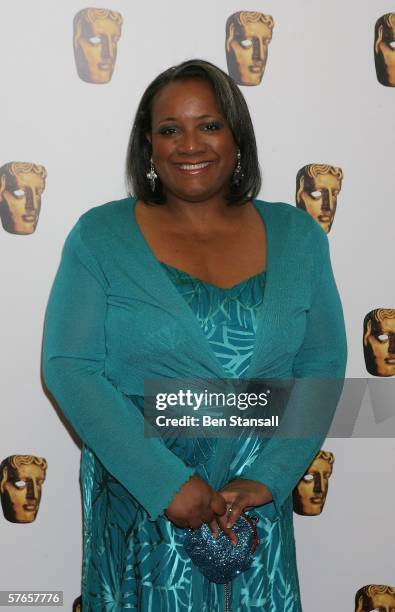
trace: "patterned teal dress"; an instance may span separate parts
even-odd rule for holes
[[[209,582],[193,565],[183,549],[183,530],[177,528],[164,517],[151,522],[144,510],[119,482],[108,473],[89,449],[83,447],[81,477],[84,509],[84,553],[82,587],[84,612],[113,612],[121,610],[138,610],[144,612],[222,612],[224,608],[224,586]],[[181,270],[162,263],[165,270],[196,316],[214,351],[230,378],[247,377],[249,365],[254,349],[257,313],[264,299],[265,272],[258,274],[228,289],[222,289],[194,277]],[[232,583],[232,612],[301,612],[294,541],[292,504],[289,498],[278,517],[271,521],[258,507],[254,513],[259,516],[258,529],[260,543],[255,553],[250,569],[238,576]],[[221,441],[214,439],[196,439],[167,439],[166,444],[188,465],[196,468],[198,474],[215,487],[213,476],[216,470],[217,460],[222,457]],[[252,462],[267,440],[247,437],[232,440],[232,451],[227,474],[221,474],[222,485],[241,474],[246,465]],[[133,400],[142,408],[142,398],[133,395]]]

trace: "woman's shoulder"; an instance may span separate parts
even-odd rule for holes
[[[82,213],[71,229],[66,239],[67,245],[72,245],[76,248],[82,248],[86,247],[91,250],[98,253],[102,251],[107,252],[116,248],[128,234],[133,223],[132,205],[133,199],[130,197],[116,200],[94,206]]]
[[[296,205],[279,201],[273,202],[262,200],[253,200],[262,213],[264,219],[271,223],[273,227],[278,227],[280,230],[286,228],[288,233],[291,231],[296,234],[303,236],[310,235],[316,239],[320,239],[325,241],[327,237],[324,231],[318,223],[305,211],[296,207]]]
[[[91,207],[80,216],[78,220],[82,226],[87,227],[100,225],[104,223],[116,223],[121,218],[125,219],[125,215],[132,217],[131,215],[133,198],[130,197],[114,200]]]

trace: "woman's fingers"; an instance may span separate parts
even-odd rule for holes
[[[209,524],[211,522],[215,519],[215,515],[212,510],[211,508],[204,511],[201,517],[202,522]]]
[[[225,500],[227,507],[228,507],[230,503],[231,503],[235,500],[238,495],[238,493],[234,491],[221,490],[219,493],[221,497]]]
[[[219,527],[221,528],[233,544],[237,544],[237,537],[233,530],[226,527],[226,515],[213,520],[208,523],[209,527],[214,538],[217,539],[219,535]]]
[[[210,506],[211,510],[218,516],[223,516],[226,512],[226,502],[223,496],[217,492],[216,491],[212,498]]]
[[[218,517],[217,518],[217,522],[220,527],[224,532],[230,540],[232,543],[236,545],[238,540],[236,535],[232,529],[227,527],[227,519],[226,515]]]
[[[226,524],[227,528],[232,528],[234,524],[240,516],[244,509],[244,505],[240,499],[238,498],[229,504],[227,512],[226,517]]]
[[[218,524],[216,519],[212,519],[208,524],[209,527],[212,534],[216,540],[219,534]]]

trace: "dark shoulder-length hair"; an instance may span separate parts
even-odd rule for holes
[[[141,201],[163,204],[166,200],[162,185],[159,177],[156,181],[155,190],[152,191],[146,175],[149,170],[152,150],[151,145],[145,134],[151,131],[151,114],[153,100],[155,96],[163,87],[172,82],[193,79],[204,79],[211,84],[219,104],[220,109],[228,124],[241,154],[241,180],[230,184],[226,199],[229,204],[242,204],[257,196],[261,186],[261,176],[258,159],[256,141],[250,114],[245,99],[235,82],[223,71],[212,63],[198,59],[192,59],[167,69],[156,77],[147,88],[144,93],[137,109],[127,149],[126,170],[126,182],[129,195],[133,193]]]

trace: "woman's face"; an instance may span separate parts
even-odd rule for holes
[[[201,79],[189,79],[168,84],[157,93],[152,103],[152,125],[151,132],[146,134],[152,145],[152,158],[158,175],[162,182],[165,193],[186,201],[195,202],[205,201],[215,196],[223,195],[228,192],[230,179],[237,163],[237,147],[230,129],[220,109],[215,95],[209,83]]]

